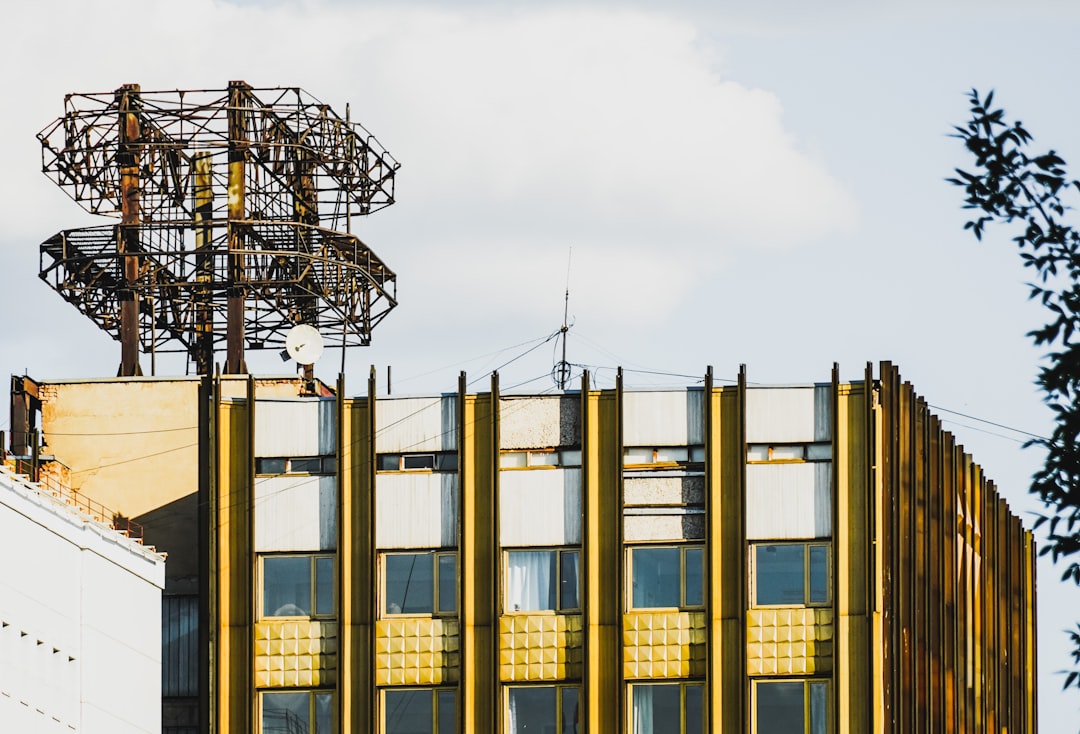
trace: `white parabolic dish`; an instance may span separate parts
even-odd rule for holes
[[[315,328],[306,324],[300,324],[290,329],[286,336],[286,350],[291,358],[301,365],[310,365],[316,363],[323,351],[323,341],[321,336]]]

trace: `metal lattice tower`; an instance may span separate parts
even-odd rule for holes
[[[396,276],[351,230],[352,218],[389,206],[394,200],[394,175],[399,166],[368,131],[297,88],[255,89],[237,80],[224,89],[145,92],[132,83],[109,93],[69,94],[65,99],[65,114],[40,132],[44,172],[89,212],[120,218],[117,224],[61,231],[41,244],[40,278],[121,343],[120,376],[140,375],[139,353],[188,352],[201,375],[212,372],[215,350],[225,343],[227,373],[245,373],[245,349],[280,348],[290,327],[303,323],[316,327],[331,346],[369,345],[372,329],[396,304]]]

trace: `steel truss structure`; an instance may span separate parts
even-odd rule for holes
[[[399,165],[365,128],[297,88],[255,89],[243,82],[230,82],[227,89],[144,92],[134,83],[108,93],[68,94],[63,115],[40,132],[44,172],[88,212],[120,218],[118,224],[61,231],[40,245],[40,278],[122,344],[120,375],[141,375],[138,353],[188,352],[201,375],[212,372],[215,348],[226,347],[225,372],[246,372],[244,349],[280,348],[290,327],[303,323],[315,326],[331,346],[369,345],[372,330],[396,304],[396,275],[351,231],[352,219],[385,208],[394,202],[394,178]]]

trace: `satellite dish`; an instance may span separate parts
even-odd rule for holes
[[[310,365],[315,363],[321,355],[323,350],[323,341],[321,336],[315,328],[306,324],[300,324],[290,329],[286,336],[286,351],[291,358],[301,365]]]

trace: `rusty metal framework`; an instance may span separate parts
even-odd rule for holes
[[[67,94],[64,115],[40,132],[44,172],[88,212],[120,218],[117,224],[61,231],[40,245],[40,278],[122,344],[120,375],[141,375],[138,353],[188,352],[201,375],[211,373],[215,349],[226,346],[225,372],[245,373],[244,349],[280,348],[290,327],[303,323],[317,327],[329,345],[368,346],[372,330],[396,304],[396,275],[351,231],[353,217],[369,214],[394,202],[394,178],[399,165],[367,130],[318,101],[299,88],[256,89],[238,80],[222,90],[143,92],[137,84],[125,85],[111,93]]]

